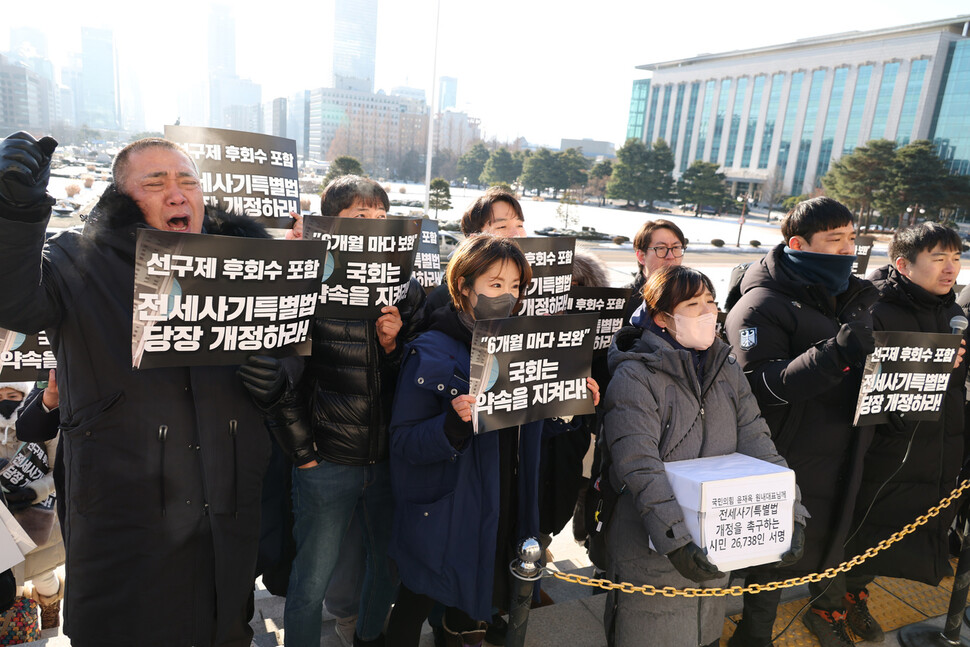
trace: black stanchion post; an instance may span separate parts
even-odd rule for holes
[[[911,625],[899,630],[898,642],[905,647],[950,647],[959,646],[970,647],[969,643],[961,637],[961,632],[970,584],[970,539],[967,535],[968,525],[964,522],[961,534],[961,551],[959,556],[945,624],[942,633],[927,622]],[[966,515],[960,515],[961,520]]]
[[[541,546],[537,539],[531,537],[522,540],[517,548],[518,559],[511,561],[510,568],[512,578],[508,630],[505,643],[506,647],[524,647],[527,629],[527,625],[535,582],[541,578],[541,569],[538,563],[542,554]]]

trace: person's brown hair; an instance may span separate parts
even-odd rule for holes
[[[497,237],[487,234],[477,234],[465,239],[456,249],[447,267],[446,280],[449,292],[457,310],[466,312],[471,309],[467,298],[462,292],[460,288],[473,286],[478,277],[485,273],[493,264],[510,262],[518,265],[520,278],[519,294],[515,309],[517,311],[532,278],[532,270],[524,254],[513,239]]]
[[[643,301],[651,318],[660,313],[671,314],[674,308],[682,302],[690,299],[702,293],[706,287],[710,292],[712,296],[716,296],[712,282],[706,275],[695,269],[685,266],[665,266],[649,276],[643,288]]]
[[[682,230],[674,223],[668,220],[661,219],[650,221],[646,221],[641,227],[635,236],[633,244],[635,250],[639,250],[645,255],[649,253],[648,249],[651,245],[653,233],[658,229],[667,229],[677,237],[685,248],[687,247],[687,240]],[[641,273],[643,270],[643,265],[638,259],[637,263]]]
[[[471,204],[463,215],[461,221],[461,229],[463,234],[467,236],[481,232],[484,227],[488,225],[492,218],[492,210],[494,205],[499,202],[506,202],[514,212],[519,220],[524,221],[524,215],[520,204],[513,194],[501,187],[491,187],[481,196]]]
[[[113,182],[120,191],[124,193],[123,185],[128,164],[131,155],[139,151],[150,148],[164,148],[182,153],[190,162],[198,176],[198,168],[192,157],[179,145],[166,139],[151,137],[137,140],[128,144],[117,153],[112,163],[112,174]]]

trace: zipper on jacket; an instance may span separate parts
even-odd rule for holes
[[[165,474],[165,444],[167,437],[168,429],[168,425],[160,425],[158,431],[158,439],[160,443],[160,472],[159,476],[160,482],[160,494],[161,512],[162,516],[166,516],[167,512],[166,505]]]
[[[233,459],[233,519],[238,518],[238,466],[237,443],[237,420],[231,419],[229,422],[229,434],[232,439]]]

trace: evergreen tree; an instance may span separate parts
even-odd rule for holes
[[[645,177],[646,191],[645,198],[650,209],[654,207],[654,202],[658,200],[663,201],[669,200],[673,195],[674,183],[672,172],[674,167],[674,156],[668,144],[662,139],[658,139],[648,151],[647,162],[647,168]]]
[[[879,197],[889,186],[895,158],[895,143],[889,140],[870,140],[865,145],[857,147],[851,154],[844,156],[830,165],[830,169],[822,179],[822,184],[829,196],[844,203],[859,216],[862,231],[868,230],[872,212]]]
[[[682,175],[677,184],[677,194],[681,203],[694,203],[695,215],[700,214],[700,208],[704,205],[709,205],[720,209],[729,197],[724,173],[718,172],[719,164],[696,160],[691,165]]]
[[[486,163],[481,177],[483,182],[490,185],[495,184],[511,184],[517,179],[519,174],[516,170],[516,164],[511,153],[506,148],[502,147],[491,153]]]
[[[637,139],[632,138],[627,140],[621,148],[617,150],[617,158],[612,167],[612,173],[606,188],[606,197],[613,199],[622,199],[637,207],[648,196],[646,176],[648,164],[648,151],[643,142]]]
[[[333,160],[330,165],[323,181],[324,188],[333,180],[344,175],[356,175],[365,176],[361,163],[357,159],[350,156],[340,156]]]
[[[605,204],[606,191],[608,182],[613,171],[612,162],[609,160],[604,160],[593,165],[588,174],[587,185],[587,192],[591,195],[599,199],[600,207]]]
[[[524,160],[521,178],[521,183],[525,189],[534,189],[538,195],[543,190],[552,187],[557,180],[554,176],[556,162],[551,152],[545,148],[541,148]]]
[[[469,184],[482,184],[481,177],[485,166],[490,156],[489,152],[483,143],[479,141],[475,143],[471,149],[459,158],[457,168],[458,176],[465,178]]]
[[[451,208],[450,196],[450,185],[448,181],[443,178],[438,177],[433,179],[430,184],[429,201],[429,208],[435,209],[435,218],[437,219],[439,209],[447,210]]]

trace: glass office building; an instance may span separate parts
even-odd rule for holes
[[[970,14],[949,19],[862,32],[852,32],[806,39],[791,43],[637,66],[651,73],[650,79],[635,80],[627,134],[650,143],[661,137],[670,144],[675,156],[675,175],[681,174],[695,159],[718,163],[736,192],[750,191],[755,197],[770,184],[774,195],[810,193],[833,161],[873,139],[890,139],[901,145],[923,138],[933,141],[946,165],[953,173],[970,174]]]

